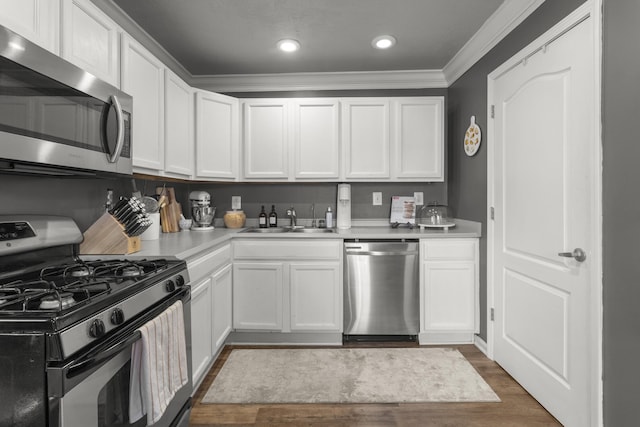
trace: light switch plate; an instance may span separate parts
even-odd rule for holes
[[[414,192],[414,197],[415,205],[419,206],[424,204],[424,199],[423,192]]]
[[[236,210],[240,210],[241,208],[241,196],[232,196],[232,209]]]
[[[373,192],[372,195],[372,204],[375,205],[382,205],[382,192]]]

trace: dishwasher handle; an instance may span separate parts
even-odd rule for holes
[[[394,256],[415,255],[419,254],[419,250],[367,250],[360,246],[346,246],[345,251],[347,255],[357,255],[380,256]]]

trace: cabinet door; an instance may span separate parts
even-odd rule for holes
[[[239,115],[239,101],[235,98],[205,91],[198,91],[196,95],[196,178],[234,180],[238,178]]]
[[[232,265],[230,263],[216,272],[213,277],[213,335],[213,354],[215,354],[223,345],[232,328]]]
[[[443,181],[444,145],[444,135],[443,130],[444,124],[443,113],[444,101],[442,97],[418,97],[414,98],[402,98],[393,101],[394,122],[393,155],[393,178],[403,180],[414,180]]]
[[[475,262],[459,261],[457,262],[425,262],[424,267],[424,293],[423,297],[424,309],[424,319],[423,332],[465,332],[474,333],[476,329],[476,288],[475,283],[476,271]]]
[[[162,63],[143,47],[129,36],[125,34],[123,38],[123,54],[122,89],[133,97],[132,137],[133,161],[134,171],[147,172],[164,170],[164,67]]]
[[[349,179],[390,178],[390,131],[389,127],[390,119],[389,99],[351,99],[342,101],[342,113],[343,127],[342,140],[344,148],[344,178]]]
[[[192,344],[192,381],[194,385],[198,383],[205,374],[211,361],[213,353],[212,326],[212,279],[209,277],[192,287],[191,300],[191,322]]]
[[[290,263],[290,326],[292,331],[342,331],[342,289],[340,281],[340,264],[336,263]]]
[[[81,68],[91,73],[114,86],[120,87],[119,26],[88,0],[62,0],[62,33],[61,56]]]
[[[319,99],[296,99],[293,103],[293,124],[294,166],[296,179],[339,179],[340,119],[339,100],[317,98]]]
[[[60,18],[60,5],[59,0],[0,0],[0,24],[19,34],[34,43],[56,54],[59,54],[59,38]]]
[[[193,126],[193,93],[191,87],[171,71],[165,69],[165,81],[164,85],[165,99],[164,121],[165,125],[165,154],[164,171],[170,174],[177,175],[182,178],[189,177],[193,174],[193,153],[194,149]]]
[[[253,100],[244,102],[244,177],[250,179],[254,178],[269,179],[287,179],[289,171],[289,116],[289,101],[277,99],[273,100],[266,99],[264,100]]]
[[[233,327],[238,330],[282,330],[283,269],[282,263],[257,263],[234,263],[233,272]]]

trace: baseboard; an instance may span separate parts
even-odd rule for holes
[[[422,345],[436,345],[440,344],[444,345],[457,344],[474,344],[474,334],[469,332],[423,332],[419,334],[419,343]]]
[[[342,333],[286,333],[272,332],[268,333],[262,332],[236,332],[231,333],[227,338],[226,344],[230,345],[234,344],[243,345],[278,344],[283,345],[337,345],[342,346]]]
[[[484,354],[488,357],[488,347],[487,342],[478,335],[474,335],[474,343],[477,348]]]

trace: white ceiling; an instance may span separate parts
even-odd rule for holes
[[[263,77],[302,74],[314,76],[329,73],[344,73],[358,76],[364,73],[405,72],[424,80],[425,73],[436,73],[437,86],[446,86],[446,79],[441,73],[448,67],[460,75],[464,67],[454,63],[466,49],[465,61],[475,61],[545,0],[181,0],[110,0],[147,33],[195,79],[238,78],[258,75]],[[391,50],[376,50],[371,45],[372,39],[381,34],[391,34],[399,41]],[[302,44],[299,52],[287,54],[276,50],[276,42],[283,38],[294,38]],[[490,32],[480,42],[478,35],[490,28]]]

